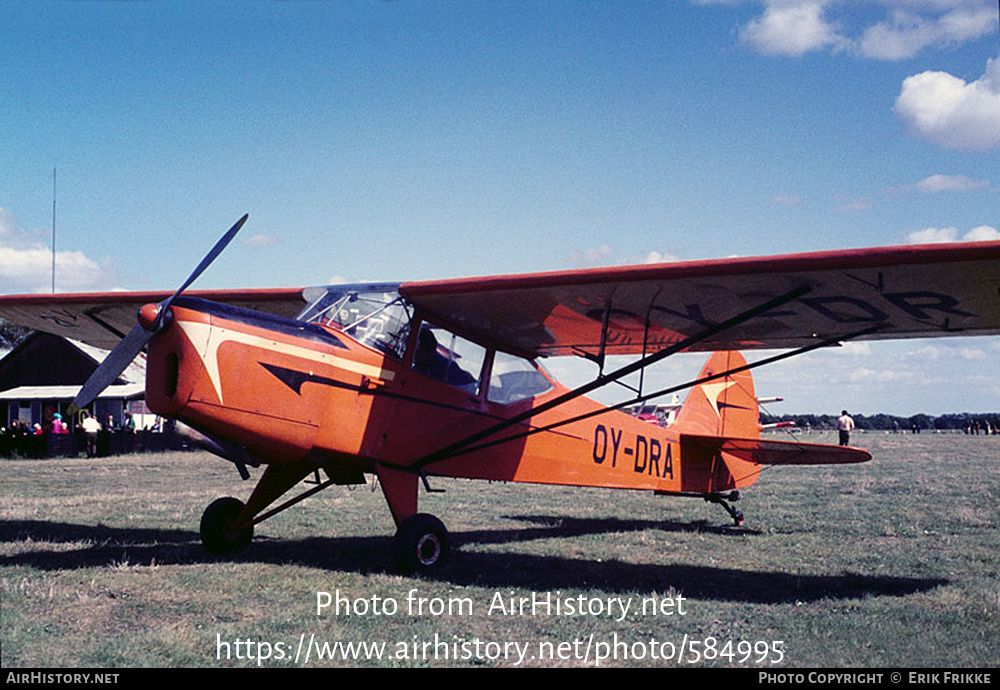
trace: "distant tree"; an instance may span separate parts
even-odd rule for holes
[[[15,347],[30,334],[30,330],[10,323],[0,318],[0,349],[11,349]]]

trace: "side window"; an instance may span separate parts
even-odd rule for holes
[[[552,384],[532,361],[497,351],[494,360],[487,397],[490,402],[502,404],[508,404],[536,396],[547,391],[552,388]]]
[[[418,337],[417,347],[413,360],[413,369],[420,373],[442,381],[472,394],[478,394],[479,380],[486,353],[484,348],[441,328],[424,323]]]

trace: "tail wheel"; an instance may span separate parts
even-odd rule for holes
[[[200,532],[203,545],[209,552],[219,554],[236,553],[246,548],[251,542],[253,535],[253,524],[237,528],[237,521],[244,507],[243,503],[237,499],[230,497],[224,497],[216,500],[207,507],[202,516],[200,526]]]
[[[446,565],[450,552],[450,542],[447,530],[441,521],[429,514],[417,514],[407,519],[400,527],[395,535],[394,556],[396,568],[403,573],[425,572],[438,569]]]

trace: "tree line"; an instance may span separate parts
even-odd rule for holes
[[[857,429],[862,430],[910,431],[914,429],[927,430],[968,430],[970,425],[978,422],[981,426],[988,422],[993,429],[1000,425],[1000,413],[950,413],[937,416],[922,414],[905,417],[880,413],[873,415],[851,414]],[[820,430],[835,429],[838,415],[826,414],[794,414],[772,415],[761,412],[761,424],[769,424],[792,421],[797,428]]]
[[[12,349],[22,341],[30,332],[30,330],[10,323],[0,318],[0,350]]]

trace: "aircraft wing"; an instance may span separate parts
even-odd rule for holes
[[[743,323],[711,335],[684,349],[707,350],[792,348],[816,343],[818,339],[841,338],[869,327],[875,328],[865,339],[1000,334],[1000,241],[982,242],[860,249],[758,258],[738,258],[520,275],[405,283],[399,291],[435,321],[513,352],[530,355],[599,354],[603,338],[606,354],[642,354],[664,349],[782,296],[797,296]]]
[[[143,304],[163,301],[173,292],[107,292],[75,294],[40,294],[0,296],[0,318],[28,328],[60,335],[104,349],[113,349],[136,324],[136,313]],[[292,317],[296,317],[305,305],[301,288],[189,291],[184,294],[242,307]]]

